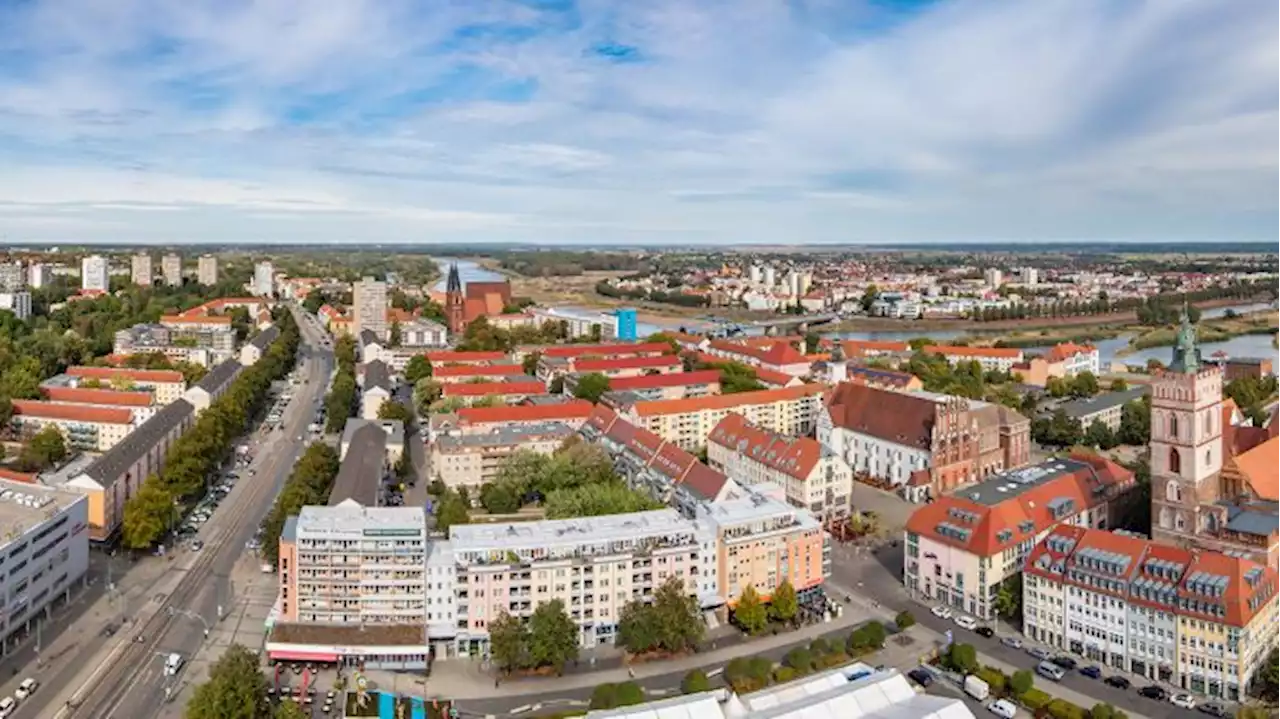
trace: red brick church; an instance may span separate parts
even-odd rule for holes
[[[445,313],[450,333],[454,334],[463,332],[469,323],[480,317],[503,314],[503,308],[511,303],[511,287],[509,281],[487,282],[467,282],[464,289],[456,263],[450,267],[446,285]]]

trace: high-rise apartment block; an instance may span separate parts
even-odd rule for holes
[[[134,285],[148,287],[152,285],[154,280],[152,257],[146,253],[139,253],[131,256],[131,280]]]
[[[6,263],[0,263],[0,292],[17,292],[26,288],[26,276],[25,269],[21,261],[14,261]]]
[[[52,275],[51,267],[44,263],[31,263],[28,269],[28,278],[30,287],[35,288],[41,288],[47,285],[51,281]]]
[[[105,292],[109,290],[108,262],[106,258],[100,255],[91,255],[83,258],[81,262],[81,285],[82,291],[97,292]]]
[[[162,256],[162,272],[165,283],[170,286],[180,286],[182,283],[182,261],[180,256],[174,253],[170,253]]]
[[[275,273],[273,265],[270,261],[262,261],[255,265],[253,281],[253,293],[258,296],[269,297],[275,294]]]
[[[389,333],[387,319],[387,283],[366,277],[361,280],[353,283],[353,316],[354,324],[353,331],[359,338],[365,329],[371,331],[377,339],[386,339]]]
[[[217,284],[218,280],[218,260],[214,255],[204,254],[198,259],[197,268],[197,280],[201,285],[211,286]]]

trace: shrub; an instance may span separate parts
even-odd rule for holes
[[[1003,695],[1006,687],[1007,677],[1000,671],[993,667],[983,667],[976,672],[977,676],[989,685],[992,693],[998,696]]]
[[[773,670],[773,678],[776,683],[785,683],[792,680],[796,677],[796,670],[788,666],[780,666]]]
[[[888,633],[884,625],[878,621],[874,621],[863,627],[868,639],[868,647],[875,649],[879,649],[883,647],[887,637]]]
[[[711,689],[710,681],[703,670],[695,669],[687,673],[683,679],[681,685],[681,691],[685,694],[691,694],[708,691]]]
[[[942,662],[944,667],[963,674],[971,674],[976,672],[979,667],[976,651],[972,645],[964,644],[951,644]]]
[[[1047,705],[1046,710],[1053,719],[1084,719],[1085,713],[1083,709],[1076,705],[1061,699],[1055,699]]]
[[[627,681],[615,685],[615,692],[616,706],[621,707],[630,706],[644,703],[647,700],[643,689],[635,681]]]
[[[789,651],[784,658],[783,663],[800,674],[807,673],[812,669],[814,662],[813,656],[810,651],[802,647],[798,647]]]
[[[616,685],[612,683],[606,683],[598,685],[594,688],[590,702],[590,708],[596,710],[611,709],[617,707],[617,698]]]
[[[1019,670],[1012,675],[1009,682],[1010,689],[1016,697],[1020,697],[1034,687],[1034,676],[1030,670]]]
[[[895,623],[899,630],[904,630],[914,625],[916,621],[910,611],[904,610],[899,612],[895,618]]]
[[[815,639],[810,643],[809,650],[816,657],[821,657],[831,653],[833,649],[832,645],[823,636]]]
[[[1054,699],[1043,691],[1033,687],[1025,692],[1020,697],[1021,703],[1030,711],[1035,712],[1049,704]]]
[[[751,677],[761,682],[762,685],[767,685],[774,663],[769,659],[762,657],[754,657],[749,660],[749,671]]]

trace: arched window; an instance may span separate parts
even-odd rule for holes
[[[1175,480],[1170,480],[1167,485],[1166,497],[1168,501],[1175,502],[1181,502],[1180,484]]]
[[[1180,475],[1181,473],[1181,467],[1180,454],[1176,448],[1170,448],[1168,462],[1168,470],[1170,473]]]
[[[1171,412],[1169,419],[1169,433],[1172,438],[1177,439],[1179,435],[1178,420],[1177,415]]]

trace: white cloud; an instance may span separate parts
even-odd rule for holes
[[[150,236],[214,239],[628,241],[743,242],[1083,238],[1261,238],[1277,233],[1277,6],[1261,2],[1133,3],[1074,0],[1011,3],[945,2],[911,16],[886,17],[879,3],[651,0],[642,4],[585,0],[572,17],[514,2],[358,0],[303,13],[295,3],[54,0],[0,8],[0,198],[0,232],[14,239],[127,239]],[[613,62],[590,51],[605,44],[633,48],[635,62]]]

